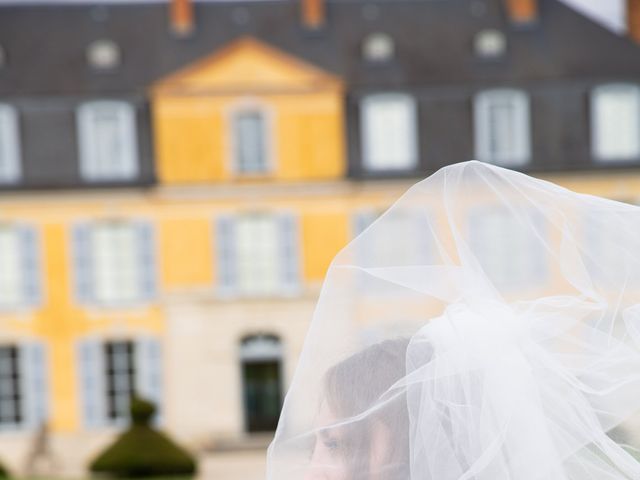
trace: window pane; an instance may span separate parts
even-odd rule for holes
[[[96,102],[81,106],[79,118],[80,130],[82,173],[86,178],[94,180],[115,180],[133,178],[137,173],[137,149],[135,127],[135,115],[131,106],[122,102]]]
[[[263,294],[276,293],[279,288],[281,274],[278,251],[278,232],[276,219],[268,216],[252,216],[238,219],[237,227],[238,271],[239,288],[243,293],[252,294]]]
[[[234,121],[234,133],[235,155],[238,171],[243,172],[262,172],[266,170],[265,133],[265,123],[264,116],[259,111],[243,111],[235,114]]]
[[[107,410],[109,418],[114,419],[124,419],[129,418],[129,401],[135,387],[134,349],[133,342],[127,341],[118,341],[114,342],[107,342],[104,349],[107,384]]]
[[[621,85],[600,88],[596,90],[594,104],[594,143],[595,155],[601,159],[632,159],[640,156],[640,98],[638,87]]]
[[[98,301],[107,303],[114,302],[132,302],[140,298],[142,278],[137,259],[137,236],[134,225],[113,223],[95,226],[92,233],[92,242],[94,265],[94,276],[95,296]]]
[[[5,105],[0,105],[0,183],[8,183],[15,182],[18,178],[20,174],[19,155],[20,148],[18,130],[18,121],[16,112],[12,107]]]
[[[400,170],[413,168],[417,163],[415,112],[414,100],[409,97],[402,95],[375,95],[364,100],[362,111],[363,158],[365,168],[372,170]]]
[[[477,158],[483,161],[505,166],[517,166],[525,164],[530,159],[530,141],[528,100],[525,94],[519,91],[501,90],[497,91],[482,92],[478,95],[475,106],[476,152]]]
[[[18,361],[18,354],[17,347],[13,346],[4,346],[0,348],[0,424],[16,425],[22,421],[22,413],[21,408],[22,394]]]

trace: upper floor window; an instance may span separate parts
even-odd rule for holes
[[[593,90],[591,98],[591,127],[592,131],[591,140],[593,155],[597,160],[606,161],[620,161],[637,159],[640,155],[640,86],[620,83],[600,86]]]
[[[522,91],[507,89],[499,89],[482,92],[476,96],[474,113],[475,125],[475,144],[476,156],[479,160],[508,167],[521,166],[529,162],[531,154],[530,149],[530,136],[529,101],[527,95]]]
[[[76,225],[73,232],[76,292],[79,301],[91,304],[110,306],[129,305],[149,301],[155,296],[156,285],[155,250],[152,225],[145,222],[102,221]]]
[[[77,347],[82,412],[85,426],[93,427],[125,425],[129,420],[130,397],[134,392],[155,403],[157,407],[157,414],[153,420],[156,425],[162,422],[162,399],[162,350],[160,340],[154,337],[142,336],[131,339],[105,340],[93,338],[87,338],[80,341]]]
[[[367,61],[376,63],[377,62],[383,62],[391,60],[394,56],[395,48],[393,40],[387,33],[376,32],[369,35],[363,40],[362,51],[363,58]]]
[[[92,42],[87,48],[86,54],[89,65],[98,70],[110,70],[116,68],[120,63],[120,49],[116,43],[110,40],[103,39]]]
[[[0,310],[10,310],[34,305],[40,300],[40,277],[39,247],[35,229],[27,226],[8,224],[4,225],[0,224]]]
[[[361,104],[361,126],[363,165],[366,170],[375,171],[409,170],[415,168],[418,162],[416,105],[413,98],[409,95],[396,93],[370,95],[364,98]]]
[[[223,216],[217,220],[215,236],[217,251],[218,281],[221,294],[259,296],[296,293],[300,284],[298,249],[299,236],[296,218],[288,214],[273,215],[265,214],[246,214],[235,217]]]
[[[512,289],[532,287],[536,285],[547,275],[545,239],[537,236],[530,232],[532,228],[539,229],[542,225],[542,219],[535,210],[527,213],[528,217],[518,218],[506,209],[494,207],[480,207],[471,211],[469,219],[468,241],[472,251],[489,279],[498,288]]]
[[[506,37],[501,31],[493,29],[486,29],[477,33],[474,38],[474,49],[477,56],[484,59],[493,59],[498,58],[504,55],[506,51]]]
[[[19,180],[21,174],[20,159],[20,144],[18,122],[18,116],[14,107],[4,104],[0,104],[0,184],[7,184],[14,183]]]
[[[81,105],[78,110],[78,123],[80,162],[80,171],[83,178],[89,181],[108,181],[129,180],[135,178],[138,174],[138,157],[134,108],[129,103],[118,101],[95,101]]]
[[[262,109],[253,107],[249,108],[241,107],[232,113],[232,140],[233,160],[235,171],[242,174],[261,173],[267,172],[270,166],[268,128],[268,120],[266,112]]]
[[[0,430],[33,429],[38,428],[41,422],[47,418],[48,402],[45,349],[43,344],[38,342],[22,342],[18,344],[5,344],[0,347]]]

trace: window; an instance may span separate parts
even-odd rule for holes
[[[395,49],[393,39],[388,34],[382,33],[373,33],[365,37],[362,48],[362,54],[364,59],[370,62],[385,62],[390,60],[393,58]]]
[[[506,50],[506,38],[504,34],[498,30],[489,29],[483,30],[477,33],[474,39],[474,48],[475,52],[479,57],[487,59],[496,58],[503,56]]]
[[[0,104],[0,184],[7,184],[16,183],[19,179],[21,175],[20,158],[20,143],[18,125],[18,116],[14,107],[4,104]]]
[[[80,106],[78,110],[78,120],[80,163],[81,176],[88,181],[117,181],[134,179],[138,174],[138,160],[135,121],[135,115],[133,107],[125,102],[113,101],[95,101]]]
[[[418,161],[416,122],[416,108],[414,99],[408,95],[400,94],[375,94],[362,99],[361,110],[362,148],[364,168],[371,171],[406,170],[415,168]]]
[[[40,422],[46,419],[48,395],[45,370],[46,361],[44,345],[38,342],[26,342],[19,344],[5,344],[0,346],[0,430],[34,429],[40,426]]]
[[[637,159],[640,155],[640,87],[629,84],[612,84],[598,87],[592,93],[591,105],[592,149],[594,157],[601,161],[621,161]]]
[[[4,225],[0,224],[0,278],[0,310],[16,309],[36,305],[40,298],[40,276],[39,253],[35,229],[26,226],[9,224]]]
[[[143,222],[111,221],[102,221],[77,225],[74,230],[74,246],[76,294],[80,302],[105,306],[129,305],[149,301],[155,297],[156,277],[153,231],[151,224]]]
[[[135,390],[134,351],[134,344],[130,341],[117,341],[113,342],[105,342],[104,349],[106,372],[106,386],[107,412],[108,418],[113,420],[120,419],[127,419],[129,416],[129,411],[130,399]]]
[[[120,64],[120,50],[117,44],[110,40],[96,40],[87,47],[87,60],[90,66],[99,70],[112,70]]]
[[[249,336],[241,341],[241,363],[243,379],[243,395],[245,414],[245,424],[248,432],[269,431],[274,431],[277,425],[282,402],[281,381],[281,344],[277,337],[270,335]]]
[[[523,166],[530,161],[530,144],[529,103],[527,95],[521,91],[504,89],[484,92],[477,95],[475,102],[475,140],[476,156],[480,160],[499,165],[509,167]]]
[[[358,265],[370,267],[399,266],[414,265],[418,262],[424,264],[433,263],[434,255],[433,244],[429,218],[421,212],[397,210],[380,218],[381,229],[374,228],[367,233],[367,241],[357,247]],[[366,229],[383,214],[383,210],[363,210],[355,214],[354,221],[354,234],[358,235]],[[389,236],[388,232],[394,232],[394,236]]]
[[[13,346],[2,346],[0,349],[0,425],[17,425],[22,423],[23,417],[22,407],[23,399],[19,366],[18,351],[17,347]]]
[[[133,392],[155,403],[159,411],[153,421],[157,426],[162,420],[162,357],[160,340],[153,337],[142,336],[134,339],[103,340],[94,338],[85,338],[78,343],[77,352],[83,416],[86,427],[116,426],[126,424],[129,419],[130,398]]]
[[[499,288],[509,289],[524,288],[538,284],[540,280],[546,276],[547,269],[545,261],[545,246],[543,240],[532,234],[531,230],[527,227],[528,223],[539,225],[542,220],[535,212],[530,212],[528,216],[516,217],[505,209],[497,208],[478,208],[470,213],[469,233],[468,240],[472,251],[480,263],[488,278]]]
[[[299,285],[299,271],[297,221],[292,215],[247,214],[236,217],[225,216],[218,219],[215,236],[217,249],[218,282],[222,294],[238,294],[250,296],[259,296],[297,293]]]
[[[233,115],[232,125],[233,133],[233,151],[235,168],[238,173],[265,173],[268,169],[266,120],[264,112],[257,109],[243,109],[236,111]]]

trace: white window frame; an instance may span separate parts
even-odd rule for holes
[[[362,157],[362,166],[367,171],[411,171],[417,167],[419,159],[417,113],[417,106],[415,98],[408,94],[395,92],[393,93],[378,93],[365,96],[360,100],[360,126]],[[402,134],[404,138],[400,141],[405,143],[404,147],[406,155],[402,158],[381,159],[376,156],[383,150],[375,143],[381,140],[373,131],[375,119],[375,109],[389,102],[395,102],[403,108],[408,129]]]
[[[640,159],[640,86],[632,83],[624,83],[611,83],[598,86],[593,89],[590,96],[590,117],[591,139],[591,150],[593,156],[596,161],[604,162],[631,161]],[[619,93],[621,90],[634,96],[636,116],[635,119],[636,124],[635,151],[625,154],[621,154],[613,152],[606,152],[607,148],[604,144],[603,119],[600,113],[604,96],[610,93]]]
[[[6,161],[6,165],[3,169],[0,163],[0,184],[16,184],[20,179],[22,174],[21,169],[21,153],[18,114],[16,108],[7,104],[0,103],[0,157]]]
[[[521,167],[527,165],[531,159],[530,101],[527,93],[521,90],[508,88],[502,88],[482,91],[476,94],[474,101],[474,115],[475,153],[478,160],[506,167]],[[497,155],[491,151],[491,138],[492,134],[490,122],[490,107],[497,101],[511,101],[515,112],[513,121],[514,143],[512,152],[503,152]]]
[[[226,121],[228,133],[227,138],[228,148],[227,146],[228,170],[234,175],[247,177],[268,175],[272,173],[276,170],[275,137],[275,113],[271,107],[256,99],[251,98],[247,98],[233,104],[227,111],[226,116]],[[236,135],[235,124],[237,117],[242,114],[249,112],[257,112],[263,118],[264,150],[264,169],[259,171],[247,171],[239,169],[239,160],[236,156],[238,139]]]
[[[132,180],[139,175],[139,160],[137,138],[135,108],[129,103],[124,101],[108,100],[97,100],[84,103],[77,108],[77,120],[81,176],[85,181],[96,182]],[[102,110],[106,110],[118,117],[118,128],[124,150],[123,157],[117,164],[123,164],[115,170],[111,164],[111,171],[103,171],[105,165],[99,165],[99,155],[96,151],[96,143],[97,133],[93,117]]]

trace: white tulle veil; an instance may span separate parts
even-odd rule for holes
[[[394,205],[336,255],[329,269],[267,459],[267,480],[579,480],[640,479],[640,468],[634,447],[635,414],[640,406],[640,207],[577,193],[519,173],[473,161],[447,167],[411,187]]]

